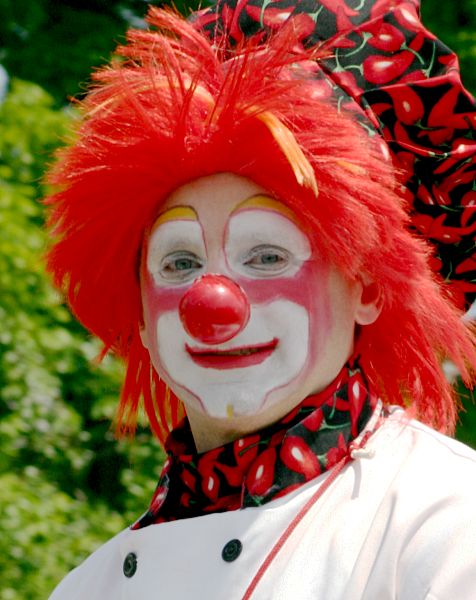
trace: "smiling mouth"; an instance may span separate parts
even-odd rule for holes
[[[194,363],[204,368],[227,369],[243,368],[260,364],[270,356],[278,344],[278,340],[276,338],[267,343],[222,350],[213,350],[209,348],[197,348],[186,345],[186,349]]]

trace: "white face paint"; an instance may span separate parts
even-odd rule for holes
[[[202,410],[212,417],[223,418],[256,414],[262,409],[271,390],[275,390],[295,378],[305,364],[307,357],[309,320],[307,312],[304,308],[286,300],[276,300],[268,304],[251,306],[251,316],[246,328],[230,341],[213,347],[214,354],[208,354],[210,348],[192,339],[184,330],[177,311],[168,311],[161,315],[157,322],[157,340],[173,340],[173,343],[159,344],[159,356],[162,375],[173,389],[180,388],[182,396],[196,398]],[[235,354],[259,346],[267,349],[255,354]],[[262,360],[257,364],[249,364],[262,353]],[[270,402],[279,400],[276,396]]]
[[[159,373],[174,390],[180,389],[180,397],[193,399],[207,415],[216,418],[251,415],[260,411],[266,403],[270,392],[284,386],[297,376],[306,363],[309,343],[309,314],[306,308],[279,293],[270,292],[269,281],[263,288],[261,280],[291,280],[311,255],[310,243],[290,217],[289,210],[269,198],[254,195],[248,202],[221,206],[222,218],[217,228],[216,220],[200,221],[200,207],[172,207],[159,218],[150,237],[146,260],[147,272],[153,280],[158,310],[156,322],[157,359],[154,363]],[[184,329],[178,310],[179,299],[194,280],[205,272],[221,273],[240,283],[252,298],[249,322],[241,332],[229,341],[212,347],[192,338]],[[269,399],[271,405],[279,400],[279,394]]]
[[[144,315],[143,341],[148,349],[155,369],[184,403],[188,414],[199,415],[203,427],[219,428],[221,423],[232,423],[237,430],[250,431],[270,423],[286,413],[303,398],[330,383],[352,351],[354,324],[354,296],[349,283],[312,251],[308,237],[301,229],[294,214],[283,204],[267,196],[261,188],[249,180],[231,174],[221,174],[202,178],[180,188],[169,197],[146,242],[141,274]],[[179,313],[179,303],[198,277],[208,273],[219,274],[240,285],[250,305],[250,318],[246,325],[229,341],[210,344],[193,338],[185,329]]]

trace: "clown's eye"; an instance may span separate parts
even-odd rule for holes
[[[278,274],[285,270],[289,263],[290,258],[288,253],[285,249],[271,245],[261,245],[253,248],[245,257],[243,263],[246,266],[254,270],[272,274]]]
[[[165,279],[172,281],[183,281],[196,274],[196,271],[202,268],[203,266],[201,259],[191,252],[183,251],[178,251],[167,255],[162,259],[160,267],[160,275]]]

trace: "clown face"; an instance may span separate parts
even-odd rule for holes
[[[169,198],[146,240],[141,271],[144,317],[143,340],[156,370],[185,405],[192,425],[242,433],[267,425],[282,416],[306,396],[323,388],[332,381],[351,353],[362,286],[347,279],[320,257],[292,211],[250,180],[230,174],[218,174],[199,179],[176,190]]]

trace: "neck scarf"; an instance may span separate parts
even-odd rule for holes
[[[165,446],[168,455],[149,509],[131,528],[138,529],[152,524],[265,504],[298,488],[331,468],[349,452],[349,445],[361,432],[369,420],[377,404],[377,397],[371,390],[358,364],[358,359],[353,358],[346,364],[333,382],[324,390],[308,397],[283,418],[259,432],[250,434],[221,446],[202,453],[197,453],[188,421],[184,419],[178,427],[171,432]]]

